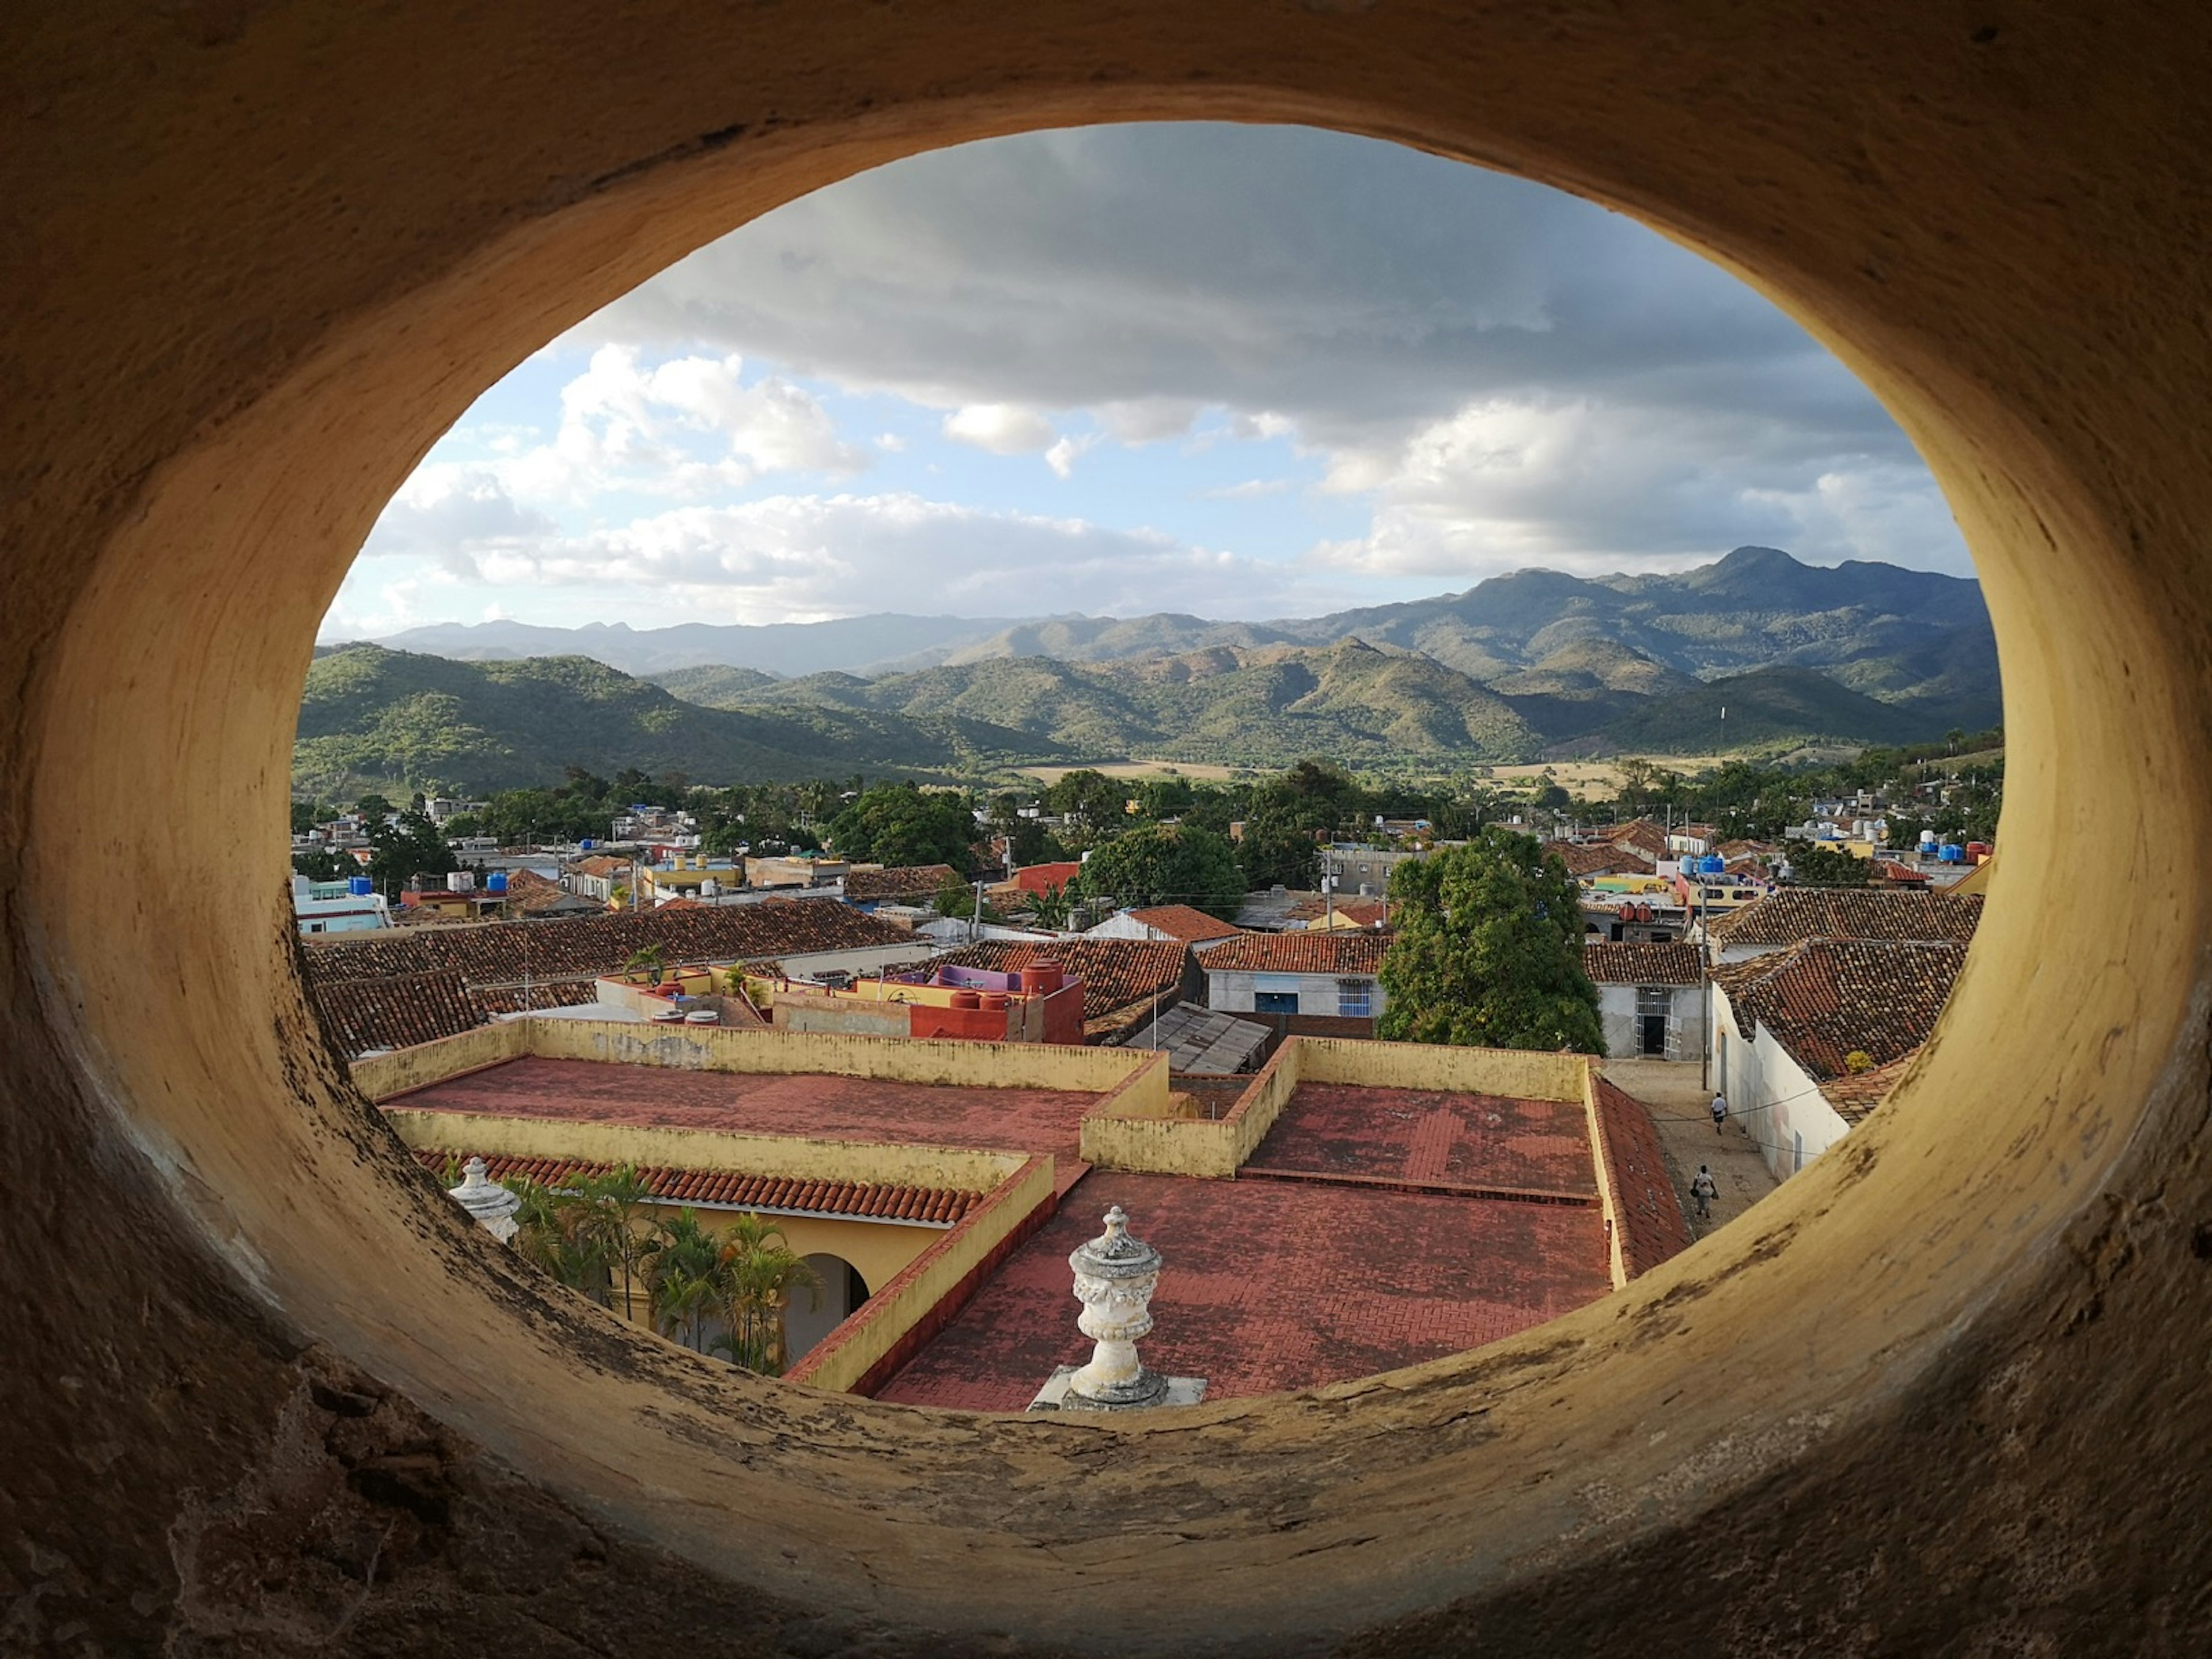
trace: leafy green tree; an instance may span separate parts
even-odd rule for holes
[[[729,1332],[708,1345],[725,1352],[741,1368],[768,1375],[781,1375],[788,1364],[785,1316],[798,1292],[807,1291],[819,1305],[819,1280],[803,1258],[790,1249],[781,1230],[755,1214],[740,1213],[724,1233],[716,1281]]]
[[[312,849],[293,854],[293,866],[295,872],[318,882],[342,880],[361,872],[360,864],[348,854],[322,850]]]
[[[1132,830],[1091,854],[1079,878],[1085,892],[1093,896],[1110,896],[1127,907],[1185,902],[1224,919],[1233,917],[1246,892],[1243,875],[1228,839],[1212,832],[1183,825],[1146,825]]]
[[[315,800],[294,800],[290,806],[291,833],[296,836],[307,834],[330,816],[329,810]]]
[[[842,857],[891,866],[914,866],[945,863],[964,875],[971,872],[976,827],[968,795],[957,792],[924,791],[909,782],[870,788],[845,806],[828,824],[829,841]]]
[[[1302,828],[1288,817],[1271,811],[1246,819],[1240,839],[1235,843],[1235,854],[1247,890],[1264,890],[1277,884],[1296,890],[1311,890],[1316,886],[1320,871],[1319,845],[1311,830]]]
[[[1379,970],[1387,1000],[1376,1030],[1384,1039],[1474,1046],[1605,1054],[1597,993],[1583,966],[1578,890],[1563,864],[1534,838],[1490,825],[1473,841],[1397,866],[1388,889],[1398,931]]]
[[[700,1224],[696,1212],[688,1207],[660,1224],[659,1248],[650,1256],[647,1268],[652,1309],[658,1330],[701,1352],[706,1352],[705,1320],[724,1300],[720,1279],[721,1249],[720,1242]]]
[[[649,1289],[651,1261],[661,1244],[647,1211],[653,1194],[653,1183],[633,1164],[624,1163],[599,1176],[578,1180],[572,1194],[583,1211],[578,1227],[605,1267],[615,1305],[627,1315],[635,1312]]]
[[[411,809],[400,814],[397,824],[373,823],[368,832],[373,852],[368,872],[381,890],[389,891],[403,885],[417,873],[440,877],[459,869],[458,861],[438,828],[423,813]]]
[[[956,880],[943,884],[932,902],[941,917],[970,919],[995,923],[1004,921],[1001,913],[987,900],[979,906],[976,893],[972,885]]]
[[[1067,926],[1074,907],[1067,885],[1054,884],[1048,886],[1034,896],[1030,907],[1039,928],[1053,931],[1064,930]]]
[[[1111,830],[1127,817],[1127,803],[1132,793],[1127,785],[1109,778],[1094,769],[1081,769],[1066,773],[1045,790],[1043,801],[1048,811],[1097,830]]]
[[[1784,854],[1793,884],[1810,887],[1840,888],[1862,888],[1869,885],[1874,872],[1869,861],[1838,849],[1808,842],[1792,842]]]

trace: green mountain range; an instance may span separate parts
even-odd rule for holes
[[[1043,658],[1081,667],[1206,651],[1326,647],[1354,638],[1372,646],[1420,653],[1485,684],[1547,667],[1564,648],[1596,644],[1625,647],[1641,661],[1703,681],[1773,666],[1813,668],[1850,689],[1882,700],[1943,702],[1959,726],[1984,727],[1999,718],[1995,641],[1976,581],[1869,562],[1812,568],[1778,550],[1744,546],[1700,568],[1670,575],[1583,577],[1530,569],[1492,579],[1462,592],[1302,619],[1227,623],[1170,612],[1129,618],[1075,617],[1015,619],[870,616],[814,623],[753,626],[689,623],[638,631],[617,623],[566,629],[505,622],[422,627],[383,641],[398,648],[476,660],[581,653],[638,676],[709,664],[800,678],[832,671],[868,678],[1012,658]]]
[[[1494,579],[1463,593],[1301,621],[1229,624],[1164,613],[1132,619],[1062,617],[1012,623],[884,617],[768,628],[546,629],[508,623],[414,630],[441,641],[437,655],[361,645],[318,650],[302,708],[295,773],[301,787],[339,794],[353,785],[440,784],[473,792],[554,781],[571,763],[605,775],[629,766],[714,783],[871,773],[973,778],[1018,765],[1150,759],[1273,768],[1315,754],[1369,770],[1425,769],[1608,753],[1686,754],[1822,744],[1909,742],[1999,720],[1994,645],[1976,583],[1872,563],[1810,568],[1775,550],[1746,548],[1682,576],[1586,579],[1535,570]],[[506,657],[502,640],[573,644],[562,654]],[[740,647],[763,659],[667,662],[668,656]],[[793,674],[789,667],[823,655],[876,659]]]

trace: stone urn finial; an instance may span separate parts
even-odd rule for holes
[[[520,1195],[488,1178],[486,1162],[481,1156],[471,1156],[465,1165],[463,1182],[448,1192],[472,1218],[503,1244],[511,1242],[519,1229],[514,1218],[520,1206]]]
[[[1067,1378],[1067,1405],[1110,1408],[1158,1404],[1168,1390],[1168,1379],[1143,1367],[1134,1342],[1154,1328],[1149,1309],[1163,1264],[1159,1251],[1128,1234],[1127,1215],[1117,1204],[1106,1213],[1103,1235],[1080,1246],[1068,1259],[1074,1275],[1074,1294],[1084,1307],[1077,1322],[1083,1334],[1094,1339],[1092,1358]]]

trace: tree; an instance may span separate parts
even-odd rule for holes
[[[1084,865],[1080,880],[1084,891],[1094,896],[1110,896],[1125,906],[1184,902],[1224,919],[1234,917],[1247,889],[1231,845],[1224,836],[1188,826],[1146,825],[1127,833],[1092,853]]]
[[[664,1334],[683,1341],[697,1352],[706,1352],[705,1319],[724,1299],[720,1277],[721,1244],[701,1225],[696,1212],[687,1207],[672,1218],[660,1223],[659,1247],[651,1256],[647,1272],[655,1326]]]
[[[653,1185],[633,1164],[624,1163],[599,1176],[579,1179],[570,1195],[583,1211],[575,1230],[587,1240],[609,1273],[611,1295],[617,1288],[621,1293],[616,1305],[628,1316],[636,1308],[635,1296],[649,1286],[649,1263],[659,1247],[657,1233],[645,1215],[653,1194]]]
[[[845,806],[828,824],[829,839],[841,856],[858,861],[873,861],[894,866],[946,863],[963,876],[970,872],[976,826],[968,797],[960,792],[924,791],[909,782],[870,788]]]
[[[1869,885],[1873,872],[1870,862],[1838,848],[1826,848],[1812,842],[1791,842],[1785,854],[1792,884],[1803,886],[1832,888],[1862,888]]]
[[[1130,792],[1127,786],[1109,778],[1094,769],[1079,769],[1063,775],[1044,791],[1043,802],[1048,811],[1097,830],[1118,823],[1125,816]]]
[[[1058,931],[1066,928],[1073,909],[1073,902],[1066,885],[1053,883],[1034,896],[1030,907],[1036,926],[1046,930]]]
[[[724,1352],[741,1368],[768,1375],[781,1375],[787,1364],[786,1313],[797,1291],[809,1291],[818,1306],[819,1280],[803,1259],[789,1248],[781,1230],[755,1214],[740,1213],[725,1232],[717,1270],[721,1304],[730,1329],[709,1346]]]
[[[1291,890],[1308,890],[1316,886],[1320,866],[1319,847],[1312,830],[1301,827],[1289,817],[1272,811],[1247,818],[1234,851],[1247,890],[1263,890],[1279,884]]]
[[[1582,965],[1582,926],[1577,888],[1561,861],[1533,837],[1490,825],[1469,843],[1398,866],[1388,890],[1398,931],[1379,970],[1387,1000],[1376,1030],[1386,1040],[1605,1054],[1597,992]]]
[[[458,869],[458,862],[441,832],[424,813],[411,809],[400,814],[397,824],[372,822],[367,832],[374,851],[368,872],[381,890],[400,886],[416,873],[441,876]]]

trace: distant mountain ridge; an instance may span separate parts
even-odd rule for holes
[[[1330,646],[1348,639],[1421,653],[1484,684],[1536,668],[1564,648],[1593,640],[1621,646],[1677,674],[1707,680],[1776,665],[1814,668],[1845,686],[1884,701],[1948,699],[1964,714],[1996,719],[1998,676],[1993,634],[1977,581],[1865,561],[1814,568],[1775,548],[1741,547],[1713,563],[1677,574],[1583,577],[1528,569],[1491,579],[1462,592],[1311,617],[1230,623],[1165,612],[1130,618],[1073,617],[1003,619],[875,615],[812,623],[557,629],[503,622],[416,628],[379,642],[469,661],[580,653],[637,676],[717,665],[793,678],[833,671],[866,677],[1011,658],[1041,657],[1084,665],[1211,650]]]
[[[1018,765],[1150,758],[1271,768],[1310,754],[1375,770],[1614,753],[1693,754],[1809,743],[1896,743],[1991,726],[2000,718],[1994,643],[1977,583],[1873,563],[1811,568],[1776,550],[1746,548],[1681,576],[1590,578],[1527,570],[1431,599],[1267,623],[1218,623],[1166,612],[1131,619],[1066,617],[1015,622],[884,615],[808,625],[553,629],[504,623],[413,630],[397,638],[441,648],[319,647],[303,703],[295,774],[304,787],[432,779],[477,791],[554,780],[568,763],[605,772],[631,765],[718,783],[869,771],[971,777]],[[700,660],[737,642],[752,661]],[[560,653],[514,658],[502,653],[542,642]]]

